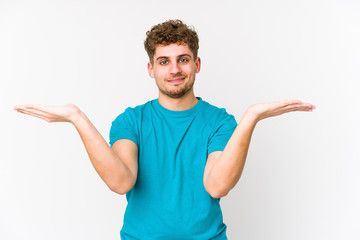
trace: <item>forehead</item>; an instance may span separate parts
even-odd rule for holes
[[[156,59],[160,57],[170,57],[168,58],[174,57],[178,57],[176,56],[187,54],[193,57],[193,55],[188,45],[186,44],[179,44],[173,43],[175,44],[164,45],[157,45],[155,49],[154,59]]]

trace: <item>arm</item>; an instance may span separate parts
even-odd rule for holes
[[[230,190],[234,187],[240,178],[244,167],[252,134],[256,125],[260,120],[293,111],[312,111],[316,107],[310,104],[295,100],[291,100],[289,101],[276,102],[268,103],[256,104],[249,107],[238,124],[238,125],[223,151],[219,151],[209,154],[205,168],[204,177],[204,186],[208,193],[214,198],[220,198],[227,195]]]
[[[92,164],[99,175],[111,190],[120,194],[124,194],[130,190],[134,185],[136,181],[138,168],[137,161],[138,153],[136,144],[129,140],[118,140],[111,149],[105,140],[82,111],[74,105],[69,105],[53,107],[38,105],[25,105],[23,106],[16,106],[15,109],[19,112],[40,118],[48,122],[68,122],[73,124],[77,130],[84,144]]]

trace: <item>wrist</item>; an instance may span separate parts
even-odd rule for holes
[[[252,109],[248,108],[244,114],[243,118],[250,122],[254,124],[258,123],[262,118],[257,114],[250,110]]]
[[[71,113],[69,117],[69,122],[76,126],[82,122],[80,121],[83,121],[86,117],[84,113],[77,107],[74,105],[70,107],[72,107],[72,109]]]

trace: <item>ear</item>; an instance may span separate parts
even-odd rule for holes
[[[195,62],[196,66],[196,73],[199,73],[201,68],[201,60],[198,56]]]
[[[153,69],[153,67],[151,63],[152,62],[148,62],[147,69],[148,67],[148,73],[151,78],[154,78]]]

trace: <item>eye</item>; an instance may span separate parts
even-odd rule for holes
[[[161,66],[162,65],[165,65],[169,62],[167,60],[163,60],[159,62]]]
[[[188,62],[188,59],[184,58],[182,58],[178,60],[180,61],[178,62],[183,63]]]

